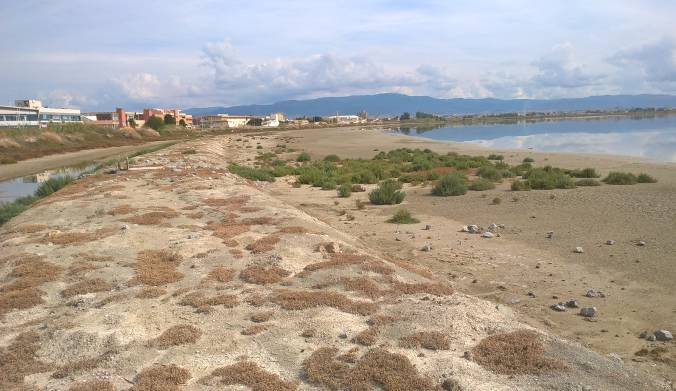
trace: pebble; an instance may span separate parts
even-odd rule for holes
[[[584,251],[582,247],[576,247],[574,251],[574,252],[579,254],[584,253]]]
[[[607,240],[606,243],[608,245],[613,245],[615,244],[615,240]]]
[[[432,246],[429,244],[425,244],[422,248],[421,250],[425,252],[428,252],[432,250]]]
[[[548,231],[546,234],[546,238],[551,239],[553,236],[554,235],[554,231]]]
[[[576,300],[575,299],[571,299],[565,303],[565,306],[569,308],[578,308],[578,304]]]
[[[585,307],[580,310],[580,315],[584,317],[594,317],[596,316],[598,312],[596,308],[597,307]]]
[[[484,232],[481,236],[484,238],[493,238],[495,235],[492,233],[488,231]]]
[[[647,243],[645,241],[641,240],[637,242],[637,246],[646,246]]]
[[[658,330],[654,333],[656,340],[661,341],[668,341],[673,339],[672,335],[669,331],[665,330]]]
[[[493,230],[498,229],[498,225],[494,223],[493,223],[488,226],[488,227],[489,230]]]
[[[648,341],[656,341],[656,339],[655,335],[651,334],[652,335],[648,335],[646,339]]]
[[[647,338],[649,334],[648,331],[644,331],[640,333],[639,338],[644,339],[646,339]]]
[[[424,229],[427,230],[431,230],[431,225],[426,225]]]
[[[527,297],[528,296],[532,298],[535,298],[536,296],[537,295],[533,292],[531,291],[527,293]]]
[[[463,354],[463,358],[470,361],[473,360],[473,356],[471,352],[469,351],[465,351]]]
[[[555,311],[560,312],[564,312],[566,309],[566,307],[561,303],[553,305],[550,307]]]

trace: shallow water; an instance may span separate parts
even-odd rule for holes
[[[0,182],[0,203],[11,202],[18,198],[33,194],[40,184],[51,178],[61,177],[68,175],[75,177],[85,173],[89,172],[95,168],[96,164],[90,163],[80,164],[80,165],[64,167],[58,169],[45,171],[37,174],[16,178]]]
[[[448,125],[437,127],[426,127],[390,129],[394,133],[425,137],[432,139],[475,143],[492,149],[531,149],[541,151],[595,153],[634,156],[676,163],[676,116],[660,116],[658,117],[617,117],[593,119],[577,119],[536,122],[521,122],[494,124]]]

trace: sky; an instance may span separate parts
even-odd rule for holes
[[[148,107],[198,107],[272,103],[281,100],[391,92],[447,98],[562,98],[609,94],[676,93],[676,1],[666,0],[544,0],[418,0],[264,1],[161,0],[25,0],[4,2],[0,19],[0,105],[18,98],[37,98],[52,106],[77,107],[87,110],[110,110],[120,106],[132,111]]]

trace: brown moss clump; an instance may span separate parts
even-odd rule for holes
[[[266,327],[262,325],[253,325],[249,326],[243,330],[241,332],[242,335],[255,335],[260,333],[266,330]]]
[[[448,337],[443,333],[436,331],[422,331],[420,332],[416,332],[400,339],[400,345],[405,348],[423,348],[433,350],[446,350],[450,349],[450,343]]]
[[[52,373],[51,377],[56,379],[65,378],[77,374],[90,372],[97,368],[103,362],[111,357],[114,353],[113,351],[109,351],[100,356],[81,360],[65,364]]]
[[[122,221],[140,225],[158,225],[164,222],[164,220],[180,216],[178,212],[172,210],[170,211],[154,211],[139,215],[123,219]]]
[[[275,312],[269,311],[265,312],[261,312],[253,315],[250,318],[251,321],[257,323],[261,323],[269,321],[273,316]]]
[[[210,280],[219,282],[223,283],[230,282],[233,278],[235,273],[235,269],[227,268],[220,266],[215,268],[208,274],[207,278]]]
[[[204,204],[213,207],[228,207],[228,210],[239,210],[249,201],[250,197],[246,195],[241,195],[239,196],[234,196],[226,198],[208,198],[203,201]]]
[[[194,292],[183,297],[179,303],[181,305],[191,306],[192,307],[198,309],[198,311],[208,313],[211,309],[210,307],[222,305],[226,308],[232,308],[238,305],[239,303],[235,295],[224,294],[208,297],[202,292]]]
[[[437,296],[445,296],[452,295],[454,291],[451,287],[437,283],[406,283],[395,281],[393,284],[393,288],[400,293],[408,295],[421,293],[425,293]]]
[[[279,221],[280,220],[265,216],[263,217],[244,218],[240,222],[241,224],[250,225],[275,225],[279,223]]]
[[[143,287],[143,288],[136,296],[136,298],[143,299],[157,298],[166,294],[167,292],[166,290],[158,287]]]
[[[264,253],[273,250],[275,245],[280,241],[280,236],[272,234],[274,235],[269,235],[261,238],[250,244],[246,246],[246,249],[250,251],[254,254]]]
[[[288,227],[283,227],[279,229],[276,233],[279,234],[303,234],[309,232],[306,228],[299,226],[286,226]]]
[[[282,281],[286,277],[290,275],[290,272],[286,270],[276,266],[266,268],[261,266],[249,266],[241,271],[239,277],[244,281],[250,283],[262,285],[276,283]]]
[[[386,315],[378,314],[373,316],[367,320],[367,324],[377,327],[387,325],[394,323],[398,320],[396,317]]]
[[[321,291],[315,292],[303,291],[279,290],[271,297],[271,301],[288,310],[300,310],[322,306],[332,307],[348,313],[363,315],[368,315],[374,313],[378,308],[377,303],[354,301],[341,294],[333,292],[325,292]]]
[[[67,270],[67,275],[72,277],[81,275],[93,270],[99,269],[99,266],[90,263],[79,261],[80,262],[75,262],[70,265]]]
[[[65,289],[61,292],[61,296],[65,298],[69,298],[73,296],[90,293],[109,291],[112,289],[112,285],[104,280],[99,278],[95,279],[90,279],[79,282],[71,285]]]
[[[355,365],[350,365],[349,361],[339,361],[336,356],[338,349],[325,347],[317,350],[303,362],[304,373],[311,382],[325,387],[332,390],[348,389],[352,391],[367,391],[377,387],[386,390],[437,390],[429,379],[421,376],[416,369],[405,356],[389,352],[383,349],[371,349],[358,360]]]
[[[352,341],[358,344],[365,346],[372,346],[377,342],[377,338],[380,330],[376,327],[372,327],[362,331],[355,336]]]
[[[212,372],[212,376],[220,377],[220,382],[225,385],[243,385],[248,387],[254,391],[293,391],[297,389],[297,385],[291,382],[286,381],[276,374],[271,373],[259,367],[254,363],[250,362],[240,362],[235,364],[217,369]]]
[[[428,270],[405,261],[392,259],[391,262],[400,267],[408,271],[419,275],[429,279],[434,279],[434,275]]]
[[[171,327],[163,332],[161,335],[151,341],[150,345],[154,346],[162,350],[175,346],[194,343],[200,338],[202,334],[201,330],[191,325],[177,325]]]
[[[27,254],[8,260],[14,262],[14,267],[8,276],[14,280],[0,288],[0,315],[2,315],[16,309],[27,309],[43,303],[42,292],[39,287],[44,283],[56,280],[62,272],[61,268],[50,263],[43,261],[41,257]]]
[[[67,245],[75,245],[83,243],[87,243],[105,238],[112,235],[114,231],[112,229],[100,229],[93,232],[52,232],[47,235],[46,240],[56,245],[66,246]]]
[[[137,259],[136,274],[139,281],[146,285],[157,286],[180,281],[184,275],[176,271],[183,259],[180,254],[164,250],[146,250],[139,253]]]
[[[107,380],[86,380],[88,381],[78,382],[72,385],[67,391],[115,391],[115,386]]]
[[[492,335],[482,340],[473,350],[474,361],[486,368],[496,373],[508,375],[525,374],[535,374],[557,369],[565,367],[560,361],[544,356],[544,347],[540,341],[537,333],[529,330],[519,330],[509,333]]]
[[[51,369],[49,365],[35,360],[36,354],[40,347],[39,342],[39,337],[37,333],[30,331],[19,334],[7,348],[0,348],[0,389],[6,390],[23,389],[22,385],[25,376],[36,373],[46,372]]]
[[[107,213],[112,216],[121,215],[125,215],[133,213],[137,211],[138,209],[131,206],[132,205],[126,204],[122,204],[124,205],[119,205],[109,210]]]
[[[244,254],[242,250],[238,249],[230,249],[229,252],[235,259],[240,259],[244,257]]]
[[[47,225],[39,224],[26,224],[14,228],[12,231],[14,233],[21,233],[26,234],[39,232],[45,230],[49,228]]]
[[[344,278],[340,280],[344,288],[349,291],[355,291],[360,293],[372,299],[380,297],[386,293],[380,289],[377,283],[368,278],[364,277],[360,277],[356,278]]]
[[[219,223],[214,221],[207,223],[206,228],[212,231],[214,236],[218,237],[224,240],[228,240],[234,237],[249,231],[249,226],[244,224],[230,223]]]
[[[180,387],[179,386],[186,383],[191,378],[189,371],[175,365],[168,365],[166,366],[157,366],[145,369],[140,372],[135,379],[136,385],[132,389],[135,391],[179,391]]]
[[[353,265],[364,264],[369,264],[375,260],[369,256],[356,254],[335,253],[330,255],[330,260],[319,262],[307,265],[304,269],[305,272],[312,272],[324,269],[332,268],[336,268]]]
[[[67,391],[115,391],[114,386],[109,381],[96,379],[94,380],[90,380],[82,382],[78,382],[72,385]]]

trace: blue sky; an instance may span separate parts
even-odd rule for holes
[[[278,100],[384,92],[397,92],[438,97],[555,98],[605,94],[676,93],[676,2],[666,0],[622,1],[534,1],[516,0],[402,1],[320,1],[98,0],[43,1],[25,0],[3,3],[0,21],[0,96],[2,104],[17,98],[39,97],[50,104],[104,110],[120,106],[131,109],[153,106],[190,107],[274,102]]]

